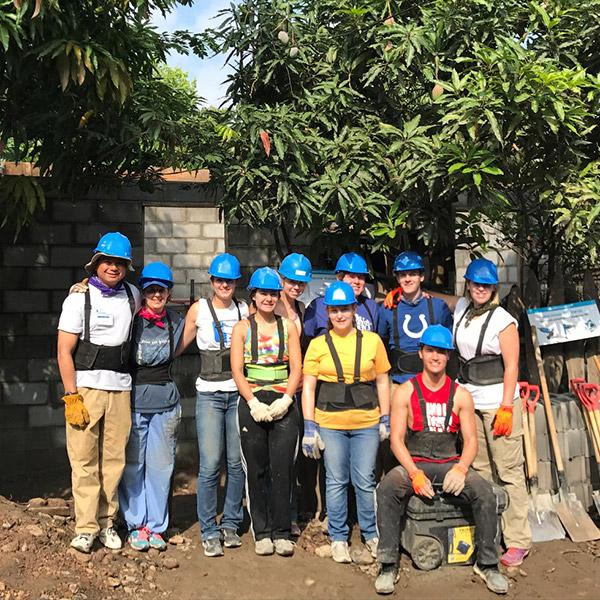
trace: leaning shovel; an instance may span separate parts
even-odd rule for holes
[[[533,543],[564,539],[565,531],[556,512],[552,508],[553,503],[549,493],[539,494],[538,490],[536,433],[535,426],[535,410],[540,394],[539,387],[520,381],[520,391],[523,404],[522,411],[522,423],[524,435],[524,441],[527,470],[530,493],[528,513],[528,519],[532,535]],[[534,396],[530,397],[533,390]]]

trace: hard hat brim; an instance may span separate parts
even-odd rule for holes
[[[126,257],[108,254],[99,252],[93,255],[89,262],[84,266],[85,270],[91,273],[95,270],[95,266],[96,262],[102,258],[117,258],[126,261],[128,264],[128,270],[133,272],[135,270],[132,265],[131,259]]]
[[[174,283],[163,280],[157,279],[152,279],[150,280],[140,280],[139,284],[143,291],[144,290],[152,285],[156,285],[167,289],[171,289]]]

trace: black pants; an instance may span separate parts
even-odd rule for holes
[[[258,541],[265,538],[278,539],[289,539],[291,535],[291,511],[290,502],[294,473],[294,463],[298,447],[298,412],[294,403],[282,418],[268,423],[254,421],[245,400],[241,397],[238,406],[238,416],[243,465],[246,474],[248,509],[250,515],[254,539]],[[281,393],[258,391],[255,397],[269,406]]]
[[[379,533],[378,560],[382,563],[397,563],[399,559],[400,536],[403,519],[407,503],[413,493],[412,483],[406,471],[401,465],[388,472],[376,489],[377,524]],[[458,498],[468,502],[472,510],[475,529],[476,558],[479,565],[486,566],[494,566],[498,564],[497,542],[499,535],[496,497],[490,484],[470,468],[465,481],[465,486]],[[446,474],[454,463],[421,463],[417,465],[432,482],[441,484]]]

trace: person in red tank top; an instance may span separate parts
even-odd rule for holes
[[[395,388],[392,399],[391,420],[391,449],[400,464],[389,472],[376,489],[377,522],[379,535],[378,558],[380,573],[375,583],[375,590],[381,594],[392,594],[397,579],[401,528],[406,507],[411,495],[415,494],[433,500],[437,493],[457,496],[469,503],[472,509],[475,528],[476,562],[473,569],[484,581],[491,591],[501,594],[508,592],[508,581],[498,568],[498,554],[496,541],[499,536],[496,499],[491,485],[470,467],[477,453],[477,441],[473,400],[469,392],[446,375],[446,368],[453,345],[452,332],[440,325],[430,325],[421,336],[419,355],[423,362],[423,372]]]

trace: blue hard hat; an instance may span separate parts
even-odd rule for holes
[[[286,256],[283,260],[279,268],[279,274],[291,280],[303,282],[309,282],[312,278],[312,266],[310,260],[302,254],[297,253],[293,253]]]
[[[487,284],[497,284],[499,280],[496,265],[490,260],[483,258],[479,258],[472,261],[468,266],[464,278],[476,283]]]
[[[253,290],[260,289],[265,290],[280,291],[283,289],[281,281],[279,276],[275,270],[269,267],[261,267],[254,272],[251,277],[248,286],[248,290]]]
[[[393,270],[395,272],[418,270],[424,270],[425,266],[422,257],[417,253],[413,251],[404,251],[395,258]]]
[[[341,256],[337,262],[335,269],[336,273],[343,272],[368,275],[369,273],[367,263],[363,257],[353,252],[349,252]]]
[[[212,261],[208,269],[208,274],[212,277],[235,280],[241,278],[240,264],[239,260],[234,256],[228,253],[224,253],[216,256]]]
[[[348,283],[341,281],[336,281],[327,286],[324,297],[324,304],[327,306],[345,306],[357,303],[353,288]]]
[[[152,285],[156,285],[170,289],[173,287],[173,275],[169,266],[161,262],[151,262],[144,266],[140,276],[139,283],[140,286],[143,290]]]
[[[86,270],[90,271],[94,270],[94,265],[97,259],[103,256],[116,258],[120,258],[129,262],[129,269],[134,270],[131,266],[132,254],[132,248],[129,239],[124,235],[119,232],[111,232],[102,236],[94,250],[94,254],[90,260],[85,266]]]
[[[454,350],[453,337],[451,331],[447,328],[439,324],[429,325],[423,333],[420,339],[420,344],[421,346],[425,345],[446,350]]]

